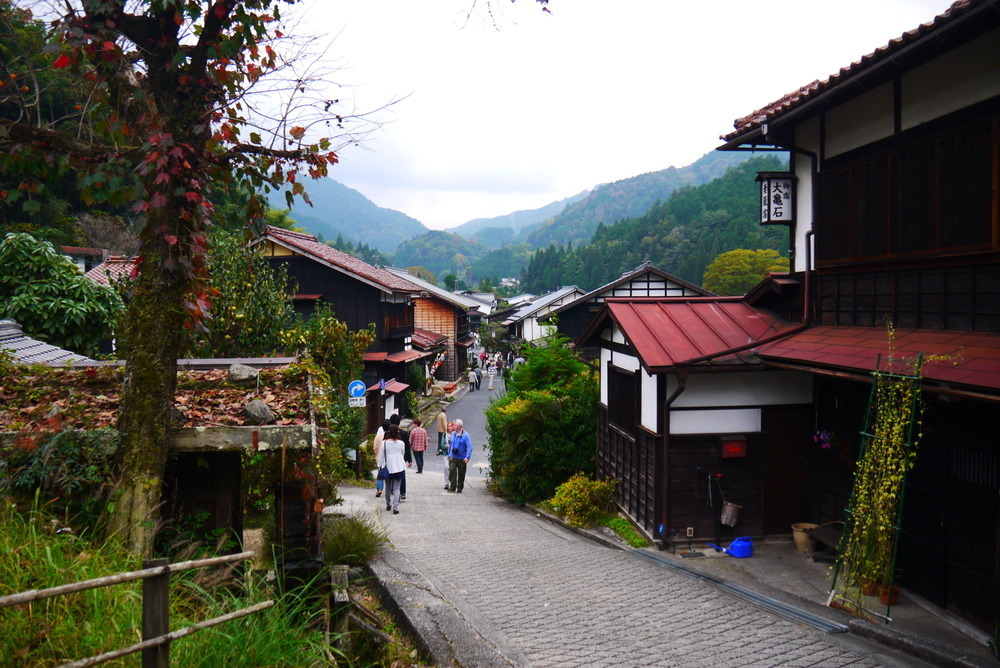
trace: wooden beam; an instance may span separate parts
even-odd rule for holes
[[[289,426],[247,426],[179,428],[170,430],[171,452],[205,452],[247,450],[275,451],[281,449],[283,443],[287,438],[287,448],[293,450],[310,450],[312,443],[312,428],[309,424]],[[254,433],[257,433],[256,449],[254,443]]]

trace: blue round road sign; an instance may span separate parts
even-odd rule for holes
[[[366,386],[361,380],[355,380],[348,384],[348,392],[350,397],[361,397],[365,395],[366,391]]]

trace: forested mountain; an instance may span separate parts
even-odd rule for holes
[[[423,266],[441,280],[446,274],[451,273],[466,281],[470,280],[469,270],[472,264],[487,254],[489,249],[481,244],[444,231],[432,231],[400,244],[396,251],[394,262],[395,266]]]
[[[502,245],[511,241],[527,227],[543,222],[559,214],[569,205],[579,201],[588,195],[590,191],[584,191],[576,195],[552,203],[537,209],[517,211],[509,214],[490,218],[482,218],[474,219],[453,228],[448,228],[448,232],[455,233],[467,238],[473,238],[493,248],[498,248]],[[503,244],[492,245],[495,240],[503,240]]]
[[[306,182],[306,189],[312,203],[312,207],[298,199],[293,205],[290,215],[300,227],[304,227],[309,233],[321,236],[330,242],[341,235],[346,242],[365,244],[385,253],[393,253],[401,242],[427,232],[427,228],[419,221],[401,212],[377,206],[359,192],[329,178]],[[271,199],[271,206],[281,209],[286,206],[283,196]]]
[[[690,165],[681,168],[671,167],[595,187],[585,198],[566,207],[564,211],[525,235],[524,241],[537,248],[553,244],[559,246],[588,244],[600,223],[609,224],[643,215],[658,202],[665,202],[676,189],[688,185],[704,184],[724,174],[726,169],[748,159],[747,153],[712,151]]]
[[[777,250],[784,255],[788,246],[786,226],[759,226],[759,188],[755,181],[757,171],[778,171],[786,168],[785,162],[774,154],[755,158],[730,168],[722,177],[704,185],[679,188],[667,202],[657,203],[643,215],[610,225],[600,224],[594,234],[592,243],[576,248],[551,244],[534,255],[522,277],[522,289],[529,292],[542,293],[564,285],[576,285],[585,290],[597,288],[649,259],[658,268],[700,286],[705,268],[720,253],[739,248]]]

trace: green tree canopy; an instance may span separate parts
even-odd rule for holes
[[[720,295],[743,295],[765,278],[769,272],[787,272],[789,268],[788,258],[781,257],[776,250],[759,250],[737,249],[719,255],[706,269],[703,281],[703,287]]]
[[[37,240],[25,233],[7,233],[0,244],[0,317],[16,319],[26,335],[81,354],[92,355],[97,353],[99,341],[110,334],[124,307],[115,290],[97,284],[83,276],[72,262],[55,250],[51,243]]]

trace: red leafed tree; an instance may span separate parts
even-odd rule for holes
[[[336,101],[311,98],[300,105],[272,103],[270,108],[300,109],[308,118],[279,117],[263,124],[248,97],[268,75],[280,75],[287,62],[279,55],[281,44],[292,43],[281,32],[279,10],[296,0],[66,0],[62,16],[50,21],[49,70],[69,79],[86,108],[74,107],[78,123],[39,118],[31,113],[0,117],[0,155],[6,175],[24,173],[20,189],[35,194],[46,177],[75,175],[84,199],[95,202],[129,203],[142,222],[140,261],[134,291],[119,334],[127,364],[118,425],[124,437],[118,460],[123,483],[112,512],[112,523],[136,554],[148,554],[154,536],[162,475],[168,451],[168,419],[176,384],[176,362],[187,328],[203,326],[209,299],[204,290],[206,231],[214,214],[209,199],[211,187],[237,180],[254,190],[287,187],[287,197],[304,192],[299,173],[320,178],[337,159],[327,138],[308,140],[318,119],[345,140],[344,119],[336,115]],[[247,211],[248,224],[260,219],[267,206],[260,197],[253,197]],[[313,94],[301,76],[284,90],[300,97]],[[12,11],[10,0],[0,0],[0,11]],[[24,98],[30,102],[32,84],[25,83]],[[26,72],[21,81],[43,80]]]

